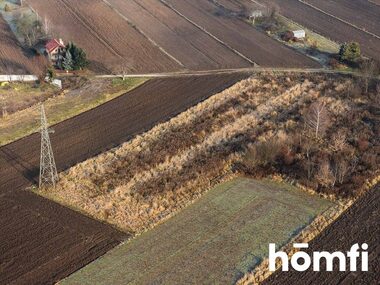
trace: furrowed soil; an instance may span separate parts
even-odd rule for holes
[[[209,1],[187,1],[147,0],[135,1],[107,0],[85,1],[65,0],[27,0],[32,8],[43,18],[47,18],[51,23],[51,29],[54,37],[61,37],[66,41],[74,41],[88,53],[92,69],[98,72],[120,72],[121,67],[126,66],[128,71],[134,73],[142,73],[187,70],[209,70],[223,68],[251,67],[255,63],[267,67],[321,67],[318,63],[307,57],[283,45],[257,30],[239,17],[242,10],[246,13],[251,5],[245,0],[241,3],[236,1],[230,5],[225,1],[221,3],[213,3]]]
[[[186,67],[193,70],[210,69],[226,68],[247,67],[252,65],[250,63],[223,45],[177,14],[168,7],[156,0],[125,1],[121,0],[108,0],[107,2],[129,19],[167,51],[181,62]]]
[[[261,262],[262,259],[268,256],[268,243],[273,242],[280,246],[285,244],[317,215],[333,204],[329,201],[308,194],[285,184],[242,178],[238,178],[218,186],[208,192],[195,203],[187,208],[165,223],[127,243],[116,248],[102,257],[61,282],[62,285],[67,284],[141,284],[232,284],[244,274]]]
[[[171,8],[176,10],[188,19],[194,22],[209,33],[216,37],[230,47],[261,66],[268,67],[319,67],[320,65],[313,60],[289,48],[257,30],[249,24],[234,16],[229,15],[228,11],[221,10],[213,1],[201,0],[161,0],[161,2],[168,4]]]
[[[380,37],[380,7],[372,3],[367,0],[359,0],[355,1],[345,0],[340,0],[336,1],[330,0],[323,1],[313,0],[306,0],[305,2],[309,3],[328,13],[338,17],[366,31],[368,31]]]
[[[37,133],[0,148],[0,223],[1,229],[0,284],[52,284],[77,270],[106,252],[128,236],[106,225],[95,221],[25,190],[33,182],[37,181],[40,149],[40,139]],[[153,80],[130,92],[92,110],[54,126],[55,133],[51,135],[52,143],[55,154],[58,170],[61,171],[74,164],[121,143],[138,133],[146,130],[216,93],[228,87],[247,75],[241,74],[227,75],[172,78]]]
[[[29,58],[18,42],[7,23],[0,14],[0,74],[23,74],[38,73],[42,70],[45,60],[43,57],[33,57],[33,59]]]
[[[169,57],[153,44],[129,23],[118,15],[101,0],[86,0],[82,1],[70,0],[29,0],[27,1],[42,19],[46,18],[52,23],[51,28],[53,34],[62,38],[65,42],[72,41],[85,50],[92,65],[92,69],[103,72],[116,71],[123,65],[127,65],[127,70],[130,72],[142,73],[172,71],[181,69],[181,66]]]
[[[260,0],[260,2],[267,3],[276,3],[280,8],[280,13],[286,17],[326,37],[339,43],[354,41],[360,43],[361,49],[364,54],[380,61],[380,40],[377,38],[353,27],[335,18],[325,14],[297,0]]]
[[[263,284],[267,285],[288,284],[324,284],[328,285],[341,284],[377,284],[380,279],[380,264],[379,260],[380,250],[380,224],[379,219],[380,211],[379,207],[380,201],[380,187],[377,186],[360,199],[344,214],[337,220],[324,230],[319,236],[309,243],[309,249],[306,251],[310,254],[314,251],[326,251],[330,252],[339,251],[345,252],[350,250],[351,246],[357,243],[360,244],[367,243],[369,247],[368,251],[369,255],[369,272],[360,271],[361,265],[360,260],[356,267],[360,270],[356,272],[341,272],[335,267],[334,272],[314,272],[310,270],[303,272],[297,272],[293,270],[286,272],[277,271],[266,280]],[[325,264],[321,264],[321,268],[325,268]],[[349,262],[347,262],[347,268],[349,268]]]

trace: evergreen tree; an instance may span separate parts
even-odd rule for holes
[[[358,59],[360,58],[361,53],[359,44],[355,42],[350,42],[352,43],[345,43],[341,45],[339,53],[339,57],[341,61],[354,62]]]
[[[75,45],[74,43],[70,42],[65,49],[71,53],[73,63],[72,66],[74,70],[79,70],[87,67],[88,65],[87,57],[86,54],[83,49],[80,48]]]
[[[5,12],[10,12],[11,10],[10,6],[7,4],[5,4],[4,9]]]
[[[68,50],[66,50],[65,57],[64,57],[62,65],[64,70],[68,71],[73,70],[73,59],[70,51]]]

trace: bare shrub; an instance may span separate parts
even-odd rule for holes
[[[341,151],[346,147],[347,143],[347,131],[341,129],[336,133],[332,135],[331,142],[331,146],[332,150],[336,152]]]
[[[330,162],[327,160],[323,160],[320,164],[318,170],[317,175],[316,173],[316,178],[321,185],[327,187],[334,186],[336,181],[334,174],[332,170]]]
[[[278,142],[273,139],[268,140],[263,142],[259,142],[250,146],[248,149],[245,159],[248,165],[251,165],[252,168],[261,167],[267,167],[273,164],[280,152],[281,148]]]

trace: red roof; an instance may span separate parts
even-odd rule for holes
[[[45,49],[46,47],[47,52],[49,52],[49,53],[53,51],[57,48],[60,47],[64,48],[65,46],[58,41],[59,40],[53,39],[51,40],[45,44]]]

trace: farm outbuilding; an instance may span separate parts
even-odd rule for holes
[[[305,30],[294,30],[296,31],[292,31],[293,35],[294,38],[297,39],[304,39],[306,37],[306,33]]]
[[[260,10],[256,10],[254,11],[250,14],[249,19],[252,23],[255,23],[255,20],[259,18],[263,17],[263,12]]]

